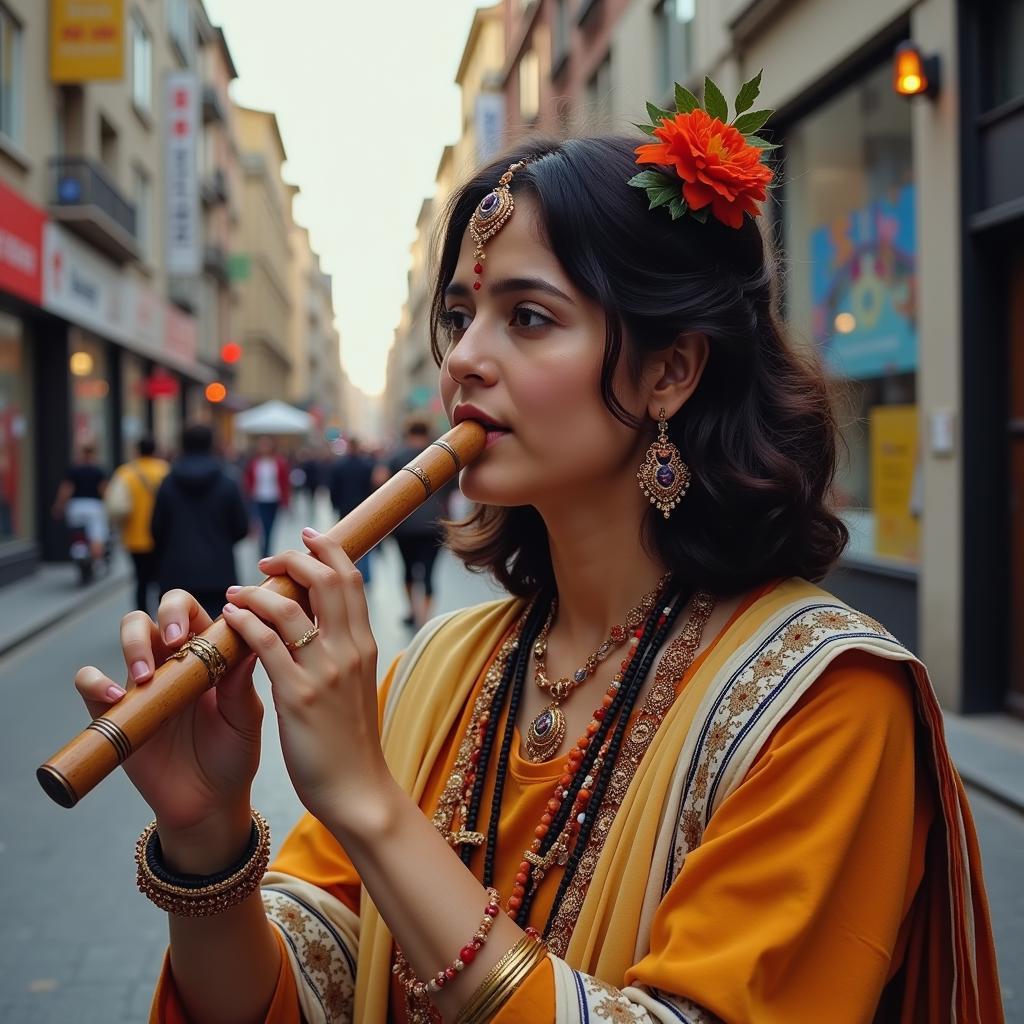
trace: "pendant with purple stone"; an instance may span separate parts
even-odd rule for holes
[[[689,468],[682,460],[678,448],[668,439],[666,422],[662,418],[659,424],[659,436],[649,447],[644,460],[637,474],[642,492],[666,519],[685,495],[690,483],[691,476]]]
[[[566,730],[565,719],[557,704],[553,703],[544,709],[531,723],[528,729],[525,743],[528,759],[535,763],[547,760],[560,746],[564,738]]]

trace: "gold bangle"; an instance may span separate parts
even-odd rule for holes
[[[546,954],[547,950],[545,943],[525,934],[517,943],[502,956],[473,994],[456,1018],[456,1024],[478,1024],[489,1019],[511,994],[514,988]]]

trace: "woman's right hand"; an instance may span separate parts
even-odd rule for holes
[[[239,842],[244,846],[250,835],[249,799],[251,784],[259,763],[263,706],[251,681],[256,658],[250,655],[197,701],[162,726],[156,734],[124,762],[125,772],[155,813],[164,853],[172,853],[176,869],[196,874],[220,870],[235,857]],[[131,612],[121,620],[121,641],[131,687],[149,685],[155,670],[193,633],[202,633],[212,620],[189,593],[177,590],[168,592],[161,601],[156,623],[141,611]],[[88,665],[77,672],[74,682],[92,717],[100,715],[124,696],[121,686],[94,667]]]

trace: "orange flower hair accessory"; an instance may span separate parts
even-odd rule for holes
[[[704,105],[688,90],[676,83],[675,88],[676,112],[663,110],[648,102],[647,108],[652,124],[637,126],[660,141],[636,147],[637,164],[655,164],[675,170],[673,175],[647,169],[631,178],[627,184],[647,191],[651,209],[666,205],[674,221],[687,213],[704,223],[709,213],[731,228],[741,228],[744,214],[758,216],[774,172],[761,161],[764,152],[778,148],[756,134],[772,114],[771,110],[750,110],[759,93],[762,72],[743,85],[735,101],[736,118],[729,124],[728,102],[711,78],[705,78]]]

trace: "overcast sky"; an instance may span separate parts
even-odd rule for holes
[[[310,229],[312,246],[333,278],[333,296],[342,342],[342,360],[354,384],[371,393],[383,390],[386,356],[405,295],[410,245],[420,204],[433,190],[434,177],[443,147],[459,135],[459,97],[454,77],[478,0],[290,0],[274,5],[250,0],[205,0],[211,20],[223,28],[239,75],[231,93],[238,104],[276,112],[288,157],[284,177],[302,190],[294,205],[296,219]]]

